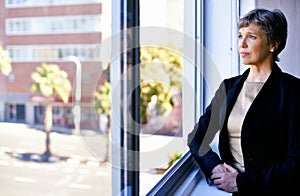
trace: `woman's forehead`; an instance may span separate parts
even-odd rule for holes
[[[262,28],[258,25],[254,23],[250,23],[246,26],[243,26],[239,28],[239,32],[251,32],[255,33],[262,32]]]

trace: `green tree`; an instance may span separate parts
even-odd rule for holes
[[[147,122],[147,116],[146,112],[149,101],[150,103],[152,95],[156,95],[158,99],[157,98],[159,113],[162,114],[170,110],[171,106],[170,99],[174,93],[181,93],[182,89],[182,57],[175,52],[165,48],[143,47],[141,50],[141,61],[140,72],[141,74],[140,79],[141,83],[140,106],[140,112],[141,122]],[[110,114],[110,97],[108,97],[110,90],[110,86],[108,81],[98,87],[98,91],[95,91],[96,100],[95,101],[95,107],[98,114]],[[173,92],[176,90],[178,92]],[[101,102],[102,98],[104,100]]]
[[[96,99],[95,104],[96,112],[99,114],[106,114],[109,118],[110,114],[110,108],[111,96],[110,83],[107,81],[106,80],[103,84],[98,87],[98,91],[96,91],[95,90],[94,95]]]
[[[31,91],[34,92],[43,94],[46,98],[46,103],[44,123],[45,130],[46,136],[46,149],[43,155],[44,158],[48,158],[51,156],[50,141],[50,132],[52,128],[52,107],[53,109],[52,101],[54,96],[58,96],[65,103],[67,103],[72,88],[69,80],[68,75],[65,71],[61,70],[59,66],[55,64],[50,64],[42,63],[42,65],[37,67],[35,71],[31,75],[32,84],[31,85]]]
[[[161,47],[157,48],[153,47],[142,47],[141,50],[141,74],[140,78],[141,82],[140,110],[141,116],[141,122],[147,122],[147,107],[153,95],[157,96],[157,105],[160,114],[167,113],[171,109],[171,105],[170,101],[172,96],[177,93],[181,93],[182,89],[182,57],[176,52],[166,48]]]
[[[10,59],[8,51],[6,51],[1,45],[0,48],[0,72],[7,76],[11,73],[12,69],[11,63],[11,59]]]
[[[94,106],[98,115],[106,115],[107,119],[108,119],[107,124],[108,125],[107,129],[107,142],[106,153],[104,159],[105,162],[110,161],[110,155],[109,157],[110,152],[110,148],[109,141],[111,132],[110,127],[110,116],[111,90],[110,83],[107,81],[106,81],[101,85],[99,86],[97,91],[94,92],[95,99]]]
[[[153,95],[157,95],[158,108],[162,114],[168,111],[171,107],[170,100],[173,94],[175,89],[181,93],[182,85],[182,59],[180,55],[168,49],[164,48],[145,47],[141,49],[141,63],[140,70],[141,75],[140,77],[141,83],[140,106],[141,122],[146,121],[146,112],[149,101],[150,102]],[[98,90],[94,92],[95,100],[94,104],[97,114],[106,114],[108,118],[108,126],[110,121],[111,87],[109,81],[109,64],[108,67],[104,72],[105,76],[106,74],[107,81],[100,85],[99,84]],[[105,161],[109,160],[109,149],[107,146],[107,153],[106,151]],[[108,140],[110,136],[110,127],[108,127]]]

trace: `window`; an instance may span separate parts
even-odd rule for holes
[[[183,138],[182,123],[182,102],[183,76],[183,61],[184,57],[183,53],[184,47],[183,43],[184,33],[184,8],[185,4],[183,0],[168,0],[164,1],[154,0],[140,0],[140,20],[141,28],[140,32],[141,50],[141,64],[140,68],[141,86],[141,94],[146,100],[141,102],[142,108],[145,104],[145,119],[141,114],[140,155],[140,188],[141,194],[146,194],[162,177],[164,173],[173,163],[179,159],[186,149],[185,139]]]
[[[28,46],[16,45],[12,46],[8,45],[6,49],[10,51],[10,56],[13,62],[22,62],[43,61],[68,61],[68,57],[74,55],[72,56],[77,56],[78,58],[82,60],[97,61],[98,58],[99,60],[99,53],[93,53],[93,55],[87,56],[87,54],[97,45],[92,45],[88,44],[84,45],[44,45],[46,46],[40,45],[26,45]]]
[[[102,33],[104,30],[107,37],[112,37],[107,29],[111,29],[111,2],[96,0],[6,0],[1,2],[0,11],[1,15],[0,22],[3,26],[0,30],[0,44],[9,54],[13,71],[7,76],[0,71],[0,125],[2,141],[0,145],[0,171],[7,174],[0,179],[0,183],[8,183],[5,190],[1,190],[2,195],[42,195],[46,192],[51,195],[104,195],[111,195],[112,191],[111,170],[110,163],[105,160],[107,150],[108,136],[106,130],[100,131],[99,125],[105,123],[105,118],[100,118],[95,108],[94,99],[94,90],[105,81],[101,76],[102,70],[100,59],[100,52],[95,51],[91,56],[87,55],[103,41]],[[40,69],[43,63],[58,65],[50,68],[53,71],[62,70],[54,80],[56,90],[49,90],[51,96],[50,100],[40,91],[32,91],[32,74],[38,67],[40,76],[49,74],[48,80],[54,77],[49,72]],[[56,92],[62,92],[61,88],[71,85],[72,91],[64,97],[69,102],[65,102]],[[52,123],[50,139],[46,140],[45,124]],[[52,120],[45,120],[48,110],[48,103],[52,105]],[[66,74],[69,83],[60,83]],[[0,61],[3,62],[1,49],[0,56]],[[48,145],[52,153],[46,151]],[[81,109],[78,116],[78,109],[79,105]],[[48,89],[42,85],[40,89]]]
[[[68,33],[72,34],[77,33],[75,34],[82,33],[94,33],[98,32],[102,29],[101,24],[101,15],[82,15],[80,16],[62,16],[44,17],[22,18],[10,18],[6,19],[6,31],[7,35],[23,35],[46,34],[55,34]],[[64,18],[64,20],[61,19]]]
[[[0,12],[7,13],[1,20],[1,24],[5,24],[5,29],[0,29],[0,43],[7,43],[4,47],[9,53],[13,67],[14,82],[8,82],[4,75],[0,73],[0,129],[9,131],[0,136],[5,140],[0,146],[0,170],[10,171],[9,175],[2,178],[10,183],[6,191],[7,195],[20,191],[24,193],[40,195],[46,192],[50,194],[89,195],[145,194],[161,179],[166,171],[186,150],[186,133],[195,121],[197,115],[194,109],[196,100],[200,99],[200,87],[194,85],[199,82],[193,63],[199,59],[188,56],[191,47],[184,44],[185,36],[194,41],[201,35],[194,28],[196,18],[194,10],[196,6],[191,1],[177,0],[115,0],[111,1],[89,0],[54,0],[48,1],[26,0],[5,0],[6,7],[2,6]],[[43,63],[56,64],[67,73],[73,90],[68,96],[69,103],[64,103],[57,95],[50,98],[53,105],[53,124],[50,140],[50,146],[54,156],[41,164],[39,159],[46,149],[45,133],[46,97],[39,92],[31,92],[31,73]],[[80,10],[70,16],[69,9]],[[56,12],[48,13],[49,9]],[[14,11],[20,15],[13,15]],[[133,27],[140,25],[139,29]]]
[[[43,6],[62,5],[69,5],[84,4],[95,3],[99,3],[102,1],[100,0],[62,0],[50,0],[46,1],[32,0],[6,0],[6,7],[9,8],[18,8],[36,6]]]

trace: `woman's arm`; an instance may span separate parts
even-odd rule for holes
[[[219,164],[223,163],[215,152],[212,151],[210,144],[214,138],[216,134],[221,128],[223,124],[222,119],[225,118],[220,115],[223,111],[225,117],[224,107],[226,101],[225,97],[226,92],[225,90],[224,83],[222,83],[216,92],[212,100],[210,105],[206,108],[205,112],[200,118],[198,122],[195,126],[193,130],[188,137],[188,145],[193,156],[196,162],[200,165],[201,169],[207,178],[208,180],[212,174],[212,169]]]

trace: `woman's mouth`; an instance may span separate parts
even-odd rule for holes
[[[244,57],[250,54],[249,52],[240,52],[240,56],[243,57]]]

